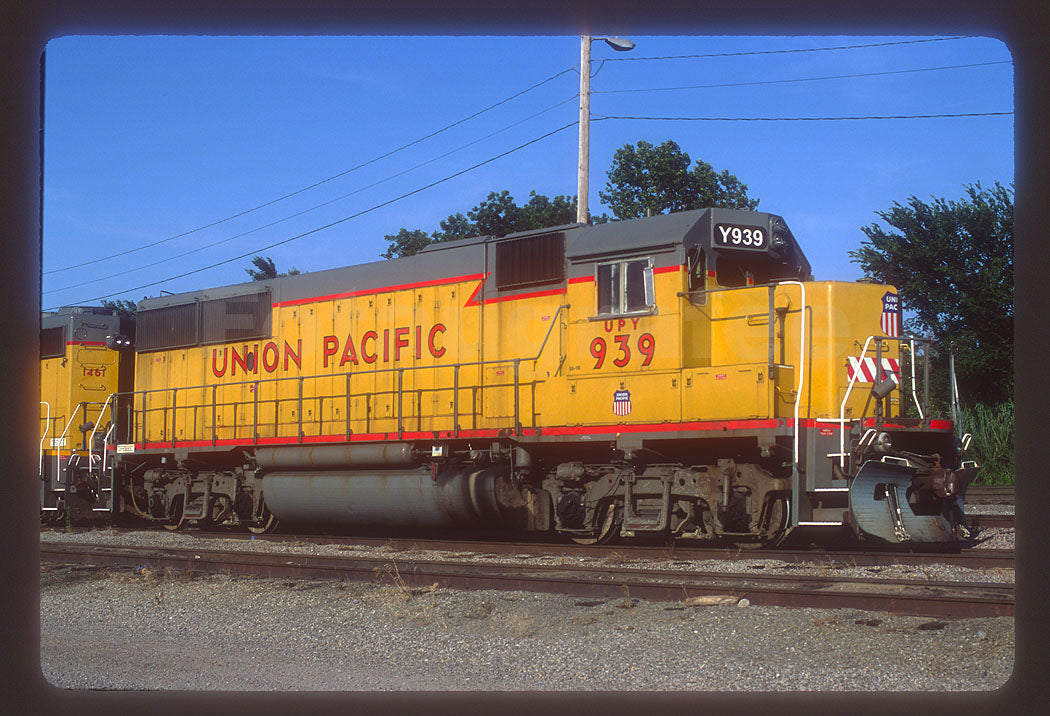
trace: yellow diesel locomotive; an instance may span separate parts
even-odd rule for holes
[[[112,483],[99,484],[99,478],[111,479],[112,455],[105,450],[107,440],[112,444],[124,435],[115,433],[108,406],[111,395],[132,390],[133,356],[130,351],[134,328],[134,321],[120,318],[111,310],[88,307],[71,307],[42,316],[40,337],[41,379],[40,419],[41,431],[39,460],[42,521],[58,522],[68,515],[72,519],[86,518],[96,513],[111,515],[116,502],[111,499]]]
[[[78,451],[43,454],[58,469],[42,479],[42,507],[67,506],[72,484],[93,513],[130,515],[176,528],[188,523],[270,529],[279,521],[336,525],[478,528],[557,532],[583,543],[648,533],[690,538],[774,543],[798,527],[851,528],[862,537],[896,544],[954,541],[956,495],[977,469],[964,461],[951,422],[931,417],[915,338],[901,335],[899,298],[893,286],[814,280],[801,248],[781,216],[754,211],[706,209],[591,226],[579,225],[433,244],[415,256],[143,300],[133,329],[108,324],[106,335],[122,380],[134,361],[134,389],[101,389],[92,399],[94,412],[77,429]],[[44,424],[54,434],[60,421],[54,414]]]

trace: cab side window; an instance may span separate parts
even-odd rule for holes
[[[611,315],[652,312],[654,305],[654,296],[651,259],[643,258],[598,264],[596,280],[598,296],[598,315]]]

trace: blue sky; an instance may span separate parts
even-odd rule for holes
[[[577,126],[578,105],[579,37],[64,37],[47,45],[44,141],[43,308],[98,303],[101,297],[132,299],[241,282],[254,252],[273,257],[279,270],[311,271],[377,260],[399,228],[436,230],[441,218],[472,208],[491,192],[506,189],[523,205],[531,190],[548,196],[576,194]],[[1013,116],[831,121],[690,121],[603,119],[599,117],[838,117],[1012,112],[1014,108],[1012,57],[1002,41],[978,37],[921,42],[922,37],[633,37],[635,50],[619,54],[600,41],[593,42],[590,213],[607,211],[598,199],[615,151],[626,143],[675,141],[692,157],[734,173],[760,201],[759,209],[782,215],[804,247],[817,279],[854,280],[861,274],[846,254],[865,238],[860,228],[908,196],[962,198],[967,183],[1013,182]],[[882,46],[805,52],[774,52],[893,42]]]

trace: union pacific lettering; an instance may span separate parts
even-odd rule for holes
[[[442,339],[447,327],[438,322],[425,331],[423,326],[417,325],[365,331],[358,340],[352,333],[344,337],[333,335],[324,336],[319,345],[323,368],[369,365],[379,362],[388,363],[422,358],[424,349],[434,358],[440,358],[447,352]],[[263,344],[245,345],[241,347],[233,346],[212,349],[211,370],[215,377],[259,374],[261,368],[264,373],[271,374],[280,370],[287,371],[293,363],[298,370],[302,368],[302,340],[298,339],[294,348],[287,341],[283,341],[283,351],[274,340]]]
[[[230,377],[237,376],[239,367],[242,374],[258,375],[260,363],[265,373],[274,373],[281,364],[281,352],[276,342],[270,341],[262,346],[260,357],[260,343],[250,347],[246,345],[239,350],[237,346],[217,348],[212,349],[211,369],[215,377],[223,377],[229,372]],[[301,370],[302,342],[300,338],[294,348],[284,340],[283,369],[288,370],[291,363]]]

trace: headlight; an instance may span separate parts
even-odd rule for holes
[[[126,336],[122,334],[117,334],[115,335],[110,335],[106,337],[106,344],[108,348],[115,350],[120,350],[130,348],[133,342]]]

